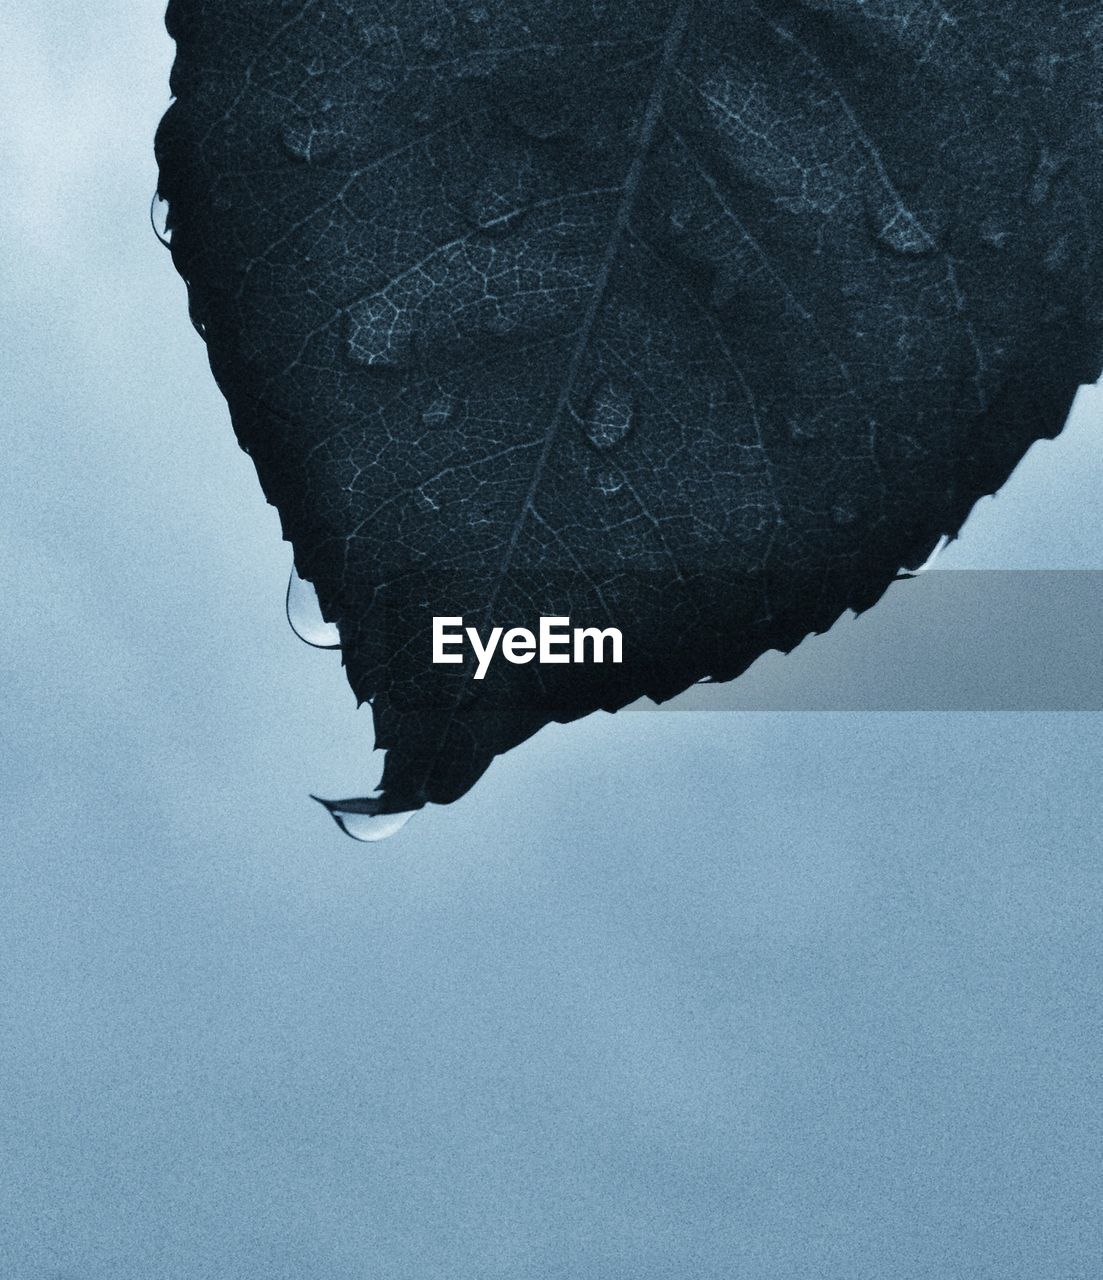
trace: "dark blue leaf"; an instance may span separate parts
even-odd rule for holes
[[[758,4],[516,0],[269,3],[173,0],[168,20],[179,49],[158,151],[173,254],[237,430],[328,619],[338,623],[348,675],[388,751],[383,793],[357,812],[393,812],[458,798],[494,758],[548,722],[675,694],[703,676],[732,679],[767,648],[788,649],[850,608],[866,608],[1006,477],[1032,441],[1058,432],[1078,383],[1096,378],[1101,360],[1100,5],[1031,0],[764,0]],[[486,680],[429,662],[432,614],[462,615],[474,625],[533,625],[542,613],[624,630],[623,666],[494,666]]]

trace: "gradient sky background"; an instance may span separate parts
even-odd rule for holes
[[[395,840],[370,847],[344,839],[306,793],[357,794],[374,784],[368,712],[355,713],[336,658],[296,642],[281,615],[290,554],[231,430],[168,257],[148,229],[153,131],[165,105],[171,51],[157,3],[23,0],[0,15],[0,265],[4,334],[0,537],[3,541],[0,922],[0,1276],[14,1280],[685,1280],[940,1277],[1062,1280],[1103,1275],[1100,1079],[1103,723],[1097,714],[711,714],[602,716],[546,731],[501,761],[460,804],[420,814]],[[946,567],[1103,567],[1103,411],[1091,392],[1060,443],[1037,447],[1000,498],[984,502]]]

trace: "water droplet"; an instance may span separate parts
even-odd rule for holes
[[[895,253],[905,256],[920,256],[937,251],[937,243],[908,209],[901,204],[885,218],[878,218],[876,235],[880,243]]]
[[[445,394],[437,397],[424,409],[421,416],[423,422],[432,427],[443,426],[451,416],[454,402],[452,396]]]
[[[280,130],[280,139],[285,150],[292,159],[306,163],[322,160],[333,154],[344,139],[345,132],[336,115],[330,110],[323,110],[314,116],[298,115],[283,123]]]
[[[950,539],[948,535],[943,534],[922,563],[917,568],[902,568],[901,573],[909,576],[913,576],[927,571],[949,543]]]
[[[531,199],[531,190],[534,173],[531,159],[522,148],[511,147],[492,162],[489,171],[472,178],[473,185],[467,188],[465,211],[472,224],[486,234],[502,234],[515,228],[521,220]]]
[[[286,596],[285,607],[288,622],[295,634],[302,640],[313,647],[328,649],[340,649],[340,635],[335,623],[327,622],[322,614],[313,584],[301,578],[293,565],[290,574]]]
[[[324,73],[326,66],[324,56],[320,54],[316,54],[311,56],[305,64],[305,69],[308,75],[312,77],[318,76]]]
[[[504,233],[516,227],[523,217],[524,177],[518,170],[509,180],[503,182],[494,177],[488,178],[477,188],[468,204],[468,215],[473,224],[487,234]]]
[[[352,362],[360,365],[393,367],[404,363],[411,354],[413,332],[409,312],[398,307],[382,293],[356,304],[349,310],[346,343],[347,355]]]
[[[604,382],[597,390],[591,400],[584,427],[587,437],[594,446],[600,449],[608,449],[616,445],[628,435],[633,426],[634,410],[632,398],[627,391],[611,382]]]
[[[151,224],[158,239],[165,247],[171,247],[169,204],[160,196],[159,192],[155,192],[151,202],[150,213]]]
[[[325,807],[342,831],[354,839],[363,842],[377,842],[395,834],[405,826],[416,811],[412,810],[398,813],[383,813],[378,811],[382,802],[377,792],[376,796],[335,801],[326,800],[316,796],[312,797]]]
[[[519,225],[523,217],[524,211],[511,193],[487,188],[477,195],[470,210],[471,221],[482,231],[491,235],[511,231]]]
[[[610,496],[618,492],[623,486],[623,478],[611,471],[600,471],[595,478],[595,483],[600,492],[606,496]]]

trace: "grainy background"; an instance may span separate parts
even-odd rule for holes
[[[345,841],[305,793],[356,794],[374,781],[367,712],[355,713],[336,658],[298,644],[280,612],[289,556],[214,387],[177,278],[145,219],[156,176],[151,150],[172,54],[158,4],[28,0],[0,16],[0,264],[4,334],[0,536],[4,546],[0,913],[0,1275],[26,1280],[333,1280],[706,1278],[1097,1277],[1103,1269],[1100,1060],[1102,722],[1098,714],[715,714],[603,717],[548,730],[502,759],[460,804],[420,814],[394,841],[372,847]],[[1088,396],[1060,442],[1036,447],[1002,495],[981,505],[945,567],[1103,567],[1103,414]]]

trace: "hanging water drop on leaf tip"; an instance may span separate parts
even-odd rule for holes
[[[354,799],[339,801],[326,800],[316,795],[310,796],[325,808],[338,826],[345,834],[360,842],[373,843],[389,838],[406,826],[415,811],[411,810],[395,813],[364,812],[359,806],[374,806],[379,803],[378,798]]]
[[[335,623],[327,622],[322,614],[313,584],[301,578],[293,565],[290,573],[285,600],[285,610],[289,625],[297,637],[312,647],[327,649],[340,649],[340,632]]]
[[[168,202],[161,196],[159,192],[155,192],[151,200],[150,211],[150,220],[155,234],[163,246],[171,249],[170,216],[170,210]]]

